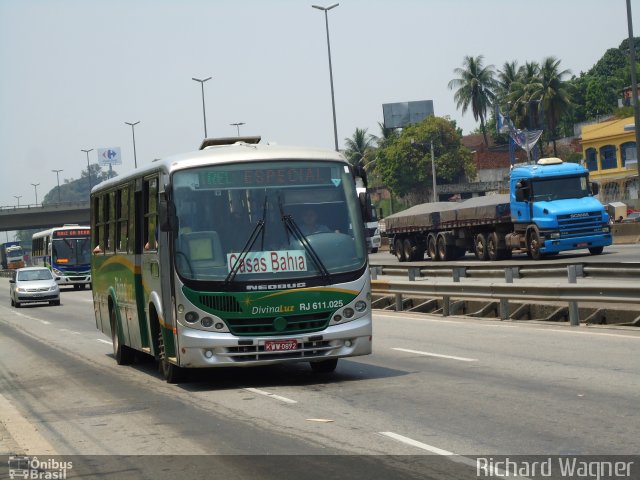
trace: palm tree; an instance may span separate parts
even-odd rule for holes
[[[508,99],[512,106],[511,108],[510,117],[519,128],[536,129],[536,124],[535,120],[538,116],[538,105],[533,97],[533,91],[536,89],[539,82],[539,75],[540,67],[537,62],[527,62],[519,68],[516,78],[510,85],[510,90],[508,95]]]
[[[487,116],[487,110],[491,105],[495,98],[494,92],[496,85],[494,78],[493,65],[483,66],[483,59],[484,57],[481,55],[476,57],[466,56],[463,61],[463,67],[454,69],[454,73],[460,77],[451,80],[448,85],[448,89],[457,89],[454,95],[454,99],[458,107],[464,115],[470,105],[475,120],[480,122],[485,144],[488,146],[488,142],[485,123]]]
[[[350,163],[355,166],[363,166],[363,160],[367,151],[368,150],[373,147],[373,143],[376,138],[367,133],[367,129],[356,128],[355,132],[351,138],[346,138],[345,141],[346,146],[345,155]]]
[[[563,77],[570,75],[571,73],[568,69],[560,70],[560,61],[554,57],[547,57],[543,61],[540,67],[539,78],[531,93],[532,99],[538,101],[542,108],[547,128],[547,139],[551,138],[553,142],[554,153],[557,157],[556,138],[556,129],[562,116],[570,107],[572,103],[568,82],[564,81]]]
[[[511,89],[511,85],[518,80],[518,73],[519,71],[516,59],[513,61],[504,63],[502,69],[498,71],[497,78],[497,82],[496,95],[501,104],[506,102]]]

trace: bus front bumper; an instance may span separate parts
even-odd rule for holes
[[[333,325],[322,331],[295,335],[260,337],[237,337],[227,333],[218,333],[186,328],[179,328],[178,348],[181,367],[200,368],[230,366],[255,366],[286,362],[302,362],[352,356],[366,355],[371,353],[372,335],[371,314],[362,318],[338,325]],[[266,342],[290,341],[295,339],[298,348],[267,351]]]

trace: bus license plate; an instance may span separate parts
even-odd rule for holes
[[[288,340],[271,340],[265,341],[265,351],[288,351],[295,350],[299,347],[296,339],[290,339]]]

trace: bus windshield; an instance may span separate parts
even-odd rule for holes
[[[52,260],[55,265],[66,265],[71,266],[86,265],[90,264],[90,239],[88,238],[70,238],[52,239]]]
[[[175,243],[175,259],[177,272],[183,279],[209,281],[230,281],[283,280],[351,272],[363,267],[366,260],[366,251],[354,182],[348,168],[340,163],[303,160],[246,163],[210,166],[180,171],[173,174],[173,190],[179,226]]]

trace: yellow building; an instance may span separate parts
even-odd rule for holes
[[[633,116],[621,119],[615,119],[582,127],[581,140],[586,167],[590,172],[590,178],[600,183],[601,187],[600,199],[605,203],[616,201],[625,201],[638,198],[638,177],[634,122]]]

